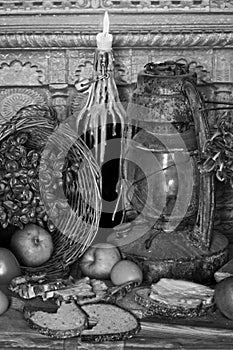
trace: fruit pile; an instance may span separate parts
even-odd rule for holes
[[[4,262],[7,275],[0,275],[0,283],[7,283],[10,291],[25,299],[41,298],[44,303],[52,300],[61,308],[71,305],[81,308],[92,308],[95,312],[101,304],[104,309],[107,314],[114,303],[120,313],[124,309],[139,318],[161,315],[174,318],[181,317],[198,317],[213,312],[215,304],[221,313],[229,319],[233,319],[233,277],[227,278],[216,285],[215,289],[188,281],[167,279],[162,279],[154,284],[148,285],[143,284],[143,272],[137,264],[123,257],[119,247],[109,243],[100,243],[90,246],[78,260],[76,266],[79,277],[70,276],[66,279],[57,278],[53,280],[48,278],[45,272],[44,276],[40,275],[25,276],[21,275],[19,264],[12,252],[16,254],[21,263],[27,256],[29,265],[33,267],[33,253],[29,259],[29,250],[23,248],[31,245],[31,250],[36,233],[44,241],[35,255],[47,257],[44,259],[49,259],[49,255],[46,256],[46,234],[50,236],[49,232],[41,232],[42,228],[31,224],[22,230],[18,230],[16,234],[12,236],[11,252],[4,248],[0,248],[0,258],[5,256],[5,260],[0,261],[0,268]],[[0,291],[0,314],[7,310],[10,302],[5,294]],[[90,338],[100,341],[105,339],[111,340],[110,335],[106,338],[107,330],[102,330],[101,338],[98,332],[93,329],[90,333]],[[43,322],[48,322],[48,329],[53,328],[50,324],[46,311],[43,315]],[[51,335],[44,328],[36,327],[41,333]],[[31,312],[28,318],[33,318],[35,313]],[[63,326],[66,334],[68,324]],[[52,332],[53,336],[61,336],[57,334]],[[34,319],[37,324],[40,320]],[[121,335],[117,332],[119,340]],[[61,322],[56,317],[56,322]],[[91,318],[86,320],[92,322]],[[28,242],[28,232],[30,238]],[[42,315],[38,310],[38,315]],[[100,327],[100,322],[96,327]]]
[[[9,305],[8,297],[1,291],[1,286],[9,286],[12,280],[22,275],[22,270],[20,265],[32,267],[39,266],[49,260],[52,255],[54,246],[50,232],[35,224],[27,224],[23,229],[19,229],[14,232],[11,238],[10,246],[10,250],[4,247],[0,247],[0,314],[5,312]]]
[[[83,275],[92,278],[106,279],[110,279],[114,285],[121,285],[128,282],[138,282],[138,284],[141,284],[143,279],[143,274],[141,270],[138,265],[131,261],[124,259],[122,259],[120,250],[115,246],[109,243],[98,243],[88,249],[84,254],[80,260],[79,266]]]
[[[53,251],[53,243],[50,232],[34,224],[28,224],[22,229],[18,229],[12,236],[10,247],[11,251],[5,248],[0,248],[0,284],[8,285],[10,291],[25,299],[41,298],[44,302],[52,299],[59,307],[69,303],[75,303],[81,307],[91,305],[95,309],[101,302],[108,311],[108,305],[115,305],[129,311],[138,318],[160,315],[171,317],[197,317],[213,311],[215,304],[221,313],[229,319],[233,319],[233,277],[228,277],[216,284],[215,289],[188,281],[163,279],[149,286],[143,284],[143,272],[137,264],[124,258],[119,247],[109,243],[100,243],[91,245],[77,261],[78,277],[69,276],[66,280],[58,277],[53,280],[41,275],[23,276],[20,267],[19,263],[29,266],[37,266],[49,260]],[[11,300],[0,289],[0,315],[8,309]],[[105,332],[102,337],[105,339]]]
[[[12,279],[21,274],[21,271],[20,266],[16,258],[12,252],[10,250],[3,247],[0,247],[0,315],[4,313],[8,309],[9,305],[9,300],[6,294],[1,290],[3,286],[7,286],[11,281]]]

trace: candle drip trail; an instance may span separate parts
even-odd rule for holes
[[[122,192],[121,180],[122,154],[124,138],[124,133],[126,113],[120,101],[114,77],[114,61],[112,51],[112,36],[109,32],[109,20],[107,12],[105,12],[103,27],[103,31],[97,35],[97,48],[95,53],[93,78],[85,83],[83,86],[81,81],[75,86],[80,88],[80,91],[85,91],[86,87],[89,88],[88,98],[84,106],[80,112],[76,120],[76,126],[78,135],[83,135],[84,139],[89,147],[93,152],[96,160],[100,167],[101,168],[104,163],[107,144],[107,137],[116,136],[116,128],[121,129],[120,150],[120,162],[118,178],[118,182],[116,190],[118,193],[118,201],[112,219],[113,221]]]
[[[121,124],[121,131],[125,130],[124,129],[125,111],[120,102],[117,89],[113,75],[114,68],[112,50],[112,36],[109,32],[109,19],[108,12],[105,11],[103,23],[103,31],[97,34],[97,49],[95,54],[94,67],[94,75],[90,85],[88,98],[85,105],[81,111],[77,119],[76,124],[79,135],[83,134],[90,148],[94,148],[95,157],[100,166],[103,164],[104,160],[106,144],[107,144],[107,131],[111,124],[112,136],[116,136],[116,128],[117,124]],[[80,81],[80,87],[85,89],[85,85],[83,88]]]
[[[79,134],[83,134],[86,142],[94,148],[95,158],[100,166],[103,164],[104,160],[106,144],[107,144],[107,130],[108,126],[111,126],[112,136],[116,136],[116,127],[119,123],[122,131],[124,130],[125,117],[126,113],[120,101],[116,85],[113,76],[113,57],[111,51],[106,52],[98,50],[97,49],[95,57],[95,65],[94,63],[96,77],[90,87],[88,97],[85,105],[80,112],[76,121],[76,124]],[[91,139],[87,140],[88,134]]]

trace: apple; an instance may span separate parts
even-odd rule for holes
[[[83,275],[87,276],[91,278],[102,279],[109,279],[111,271],[113,267],[117,262],[121,260],[121,255],[119,249],[115,246],[109,243],[97,243],[86,250],[86,251],[81,258],[79,266]]]
[[[116,285],[120,285],[129,282],[133,281],[138,283],[141,284],[143,280],[143,275],[142,271],[139,266],[135,263],[129,260],[122,260],[117,263],[114,266],[111,271],[110,277],[113,284]]]
[[[221,312],[224,315],[229,319],[233,320],[233,276],[230,276],[220,281],[215,287],[215,292],[214,296],[215,302],[218,308]]]
[[[17,230],[12,236],[10,246],[12,251],[16,257],[22,265],[30,267],[34,267],[39,266],[47,261],[51,257],[53,250],[53,243],[52,238],[50,233],[41,227],[34,224],[28,224],[22,229]]]
[[[21,271],[19,263],[15,256],[9,249],[2,247],[0,247],[0,287],[1,289],[3,285],[8,285],[14,277],[20,276],[21,275]]]
[[[0,289],[0,315],[1,315],[8,309],[9,305],[9,300],[6,294],[4,294]]]

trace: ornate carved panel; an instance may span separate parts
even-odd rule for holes
[[[114,54],[115,62],[114,66],[115,68],[115,78],[118,83],[131,83],[132,81],[132,50],[124,49],[126,50],[115,50]]]
[[[13,117],[18,110],[23,107],[32,104],[44,104],[48,102],[46,98],[46,94],[42,92],[43,93],[39,93],[38,91],[26,88],[11,88],[7,89],[1,89],[0,92],[0,121],[2,122],[7,121],[12,117]]]
[[[189,10],[202,11],[206,11],[229,10],[232,6],[232,2],[229,0],[62,0],[58,1],[48,0],[42,0],[38,1],[30,0],[2,0],[0,4],[0,11],[36,10],[48,11],[59,10],[76,10],[91,9],[96,10],[105,8],[108,9],[133,9],[137,10],[139,9],[159,11],[160,10],[167,11],[176,10],[185,11]]]
[[[213,81],[218,82],[232,83],[233,81],[233,50],[225,50],[221,49],[217,50],[215,48],[214,52],[213,61],[214,65],[213,74]]]
[[[69,84],[73,84],[79,79],[85,78],[89,78],[91,77],[93,72],[93,68],[94,50],[71,50],[66,54],[68,55],[67,60],[68,58],[68,82]]]
[[[1,84],[2,86],[6,86],[13,85],[11,86],[24,85],[28,85],[32,86],[39,85],[44,81],[43,73],[38,67],[34,65],[30,62],[26,62],[24,63],[18,60],[14,60],[9,63],[3,62],[0,66],[0,78]]]
[[[50,84],[55,83],[62,83],[66,82],[67,78],[66,60],[66,56],[64,51],[50,51],[49,56],[49,82]]]

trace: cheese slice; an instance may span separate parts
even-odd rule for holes
[[[171,305],[193,307],[197,306],[201,304],[207,305],[213,302],[214,289],[208,287],[200,284],[188,281],[163,278],[158,282],[151,285],[151,291],[149,297],[153,300],[169,305]]]

